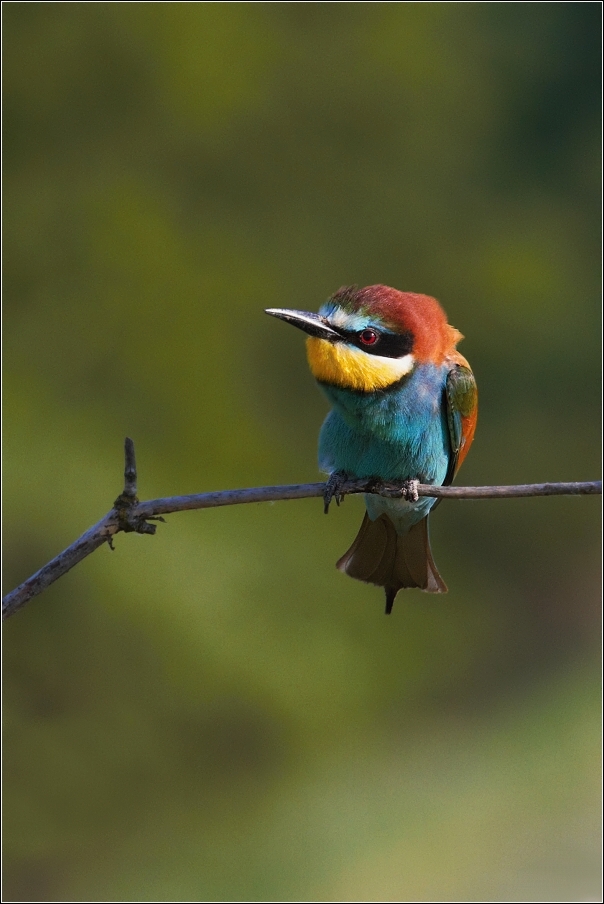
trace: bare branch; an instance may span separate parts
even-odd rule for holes
[[[18,587],[3,598],[3,620],[10,616],[30,599],[40,593],[56,580],[85,558],[105,542],[110,542],[112,535],[121,529],[115,511],[112,511],[91,528],[76,541]]]
[[[134,499],[137,493],[137,476],[134,443],[131,438],[126,437],[125,442],[125,464],[124,479],[125,481],[123,494]]]
[[[181,511],[247,503],[319,497],[324,497],[326,483],[312,484],[272,486],[170,497],[139,503],[135,510],[137,516],[142,518]],[[584,482],[551,483],[516,485],[465,487],[418,485],[418,495],[440,498],[474,499],[485,498],[512,498],[557,495],[579,495],[602,494],[601,481]],[[401,489],[397,484],[376,484],[375,480],[349,480],[341,486],[340,496],[369,492],[389,497],[402,496]]]
[[[155,534],[156,526],[148,520],[164,520],[161,515],[182,511],[248,503],[308,498],[323,497],[326,489],[326,483],[261,487],[171,497],[139,502],[136,496],[137,477],[133,441],[127,438],[125,442],[125,480],[123,492],[114,503],[114,508],[75,542],[5,597],[3,601],[3,619],[7,618],[34,596],[38,594],[104,543],[112,544],[112,538],[118,531]],[[507,498],[560,495],[585,495],[602,494],[601,480],[588,482],[550,483],[504,486],[462,487],[419,485],[418,496],[464,499]],[[400,497],[405,491],[400,485],[363,479],[345,481],[338,490],[338,496],[368,492],[389,497]]]
[[[492,498],[516,498],[540,496],[565,495],[597,495],[602,493],[602,481],[587,481],[585,482],[571,482],[492,486],[458,487],[449,486],[443,487],[420,487],[418,495],[433,496],[443,498],[473,499]]]

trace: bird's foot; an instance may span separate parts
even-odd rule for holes
[[[402,484],[401,489],[401,494],[404,499],[409,502],[417,502],[419,498],[418,488],[421,482],[417,479],[409,479]]]
[[[372,484],[368,492],[373,492],[388,498],[404,499],[410,502],[417,502],[419,498],[418,488],[421,482],[417,479],[409,479],[396,486],[390,484],[377,478]]]
[[[335,471],[330,476],[326,483],[323,495],[324,507],[324,513],[328,515],[330,503],[335,499],[336,504],[339,506],[343,499],[342,491],[343,487],[348,480],[348,475],[342,471]]]

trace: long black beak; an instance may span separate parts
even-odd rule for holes
[[[325,318],[315,313],[284,309],[266,309],[266,313],[283,320],[299,328],[311,336],[334,342],[342,339],[342,336],[330,325]]]

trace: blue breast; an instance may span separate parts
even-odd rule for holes
[[[448,368],[426,364],[418,366],[393,389],[371,393],[359,393],[323,384],[322,388],[333,406],[322,427],[319,439],[319,466],[325,472],[340,471],[359,477],[377,477],[387,481],[417,478],[423,483],[441,485],[446,476],[450,454],[450,445],[443,396]],[[437,500],[422,496],[417,503],[408,503],[402,500],[390,500],[368,494],[365,498],[369,516],[373,520],[386,511],[401,534],[425,516]]]

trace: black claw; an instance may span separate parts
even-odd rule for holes
[[[324,513],[328,515],[330,503],[335,499],[336,505],[339,505],[343,501],[342,490],[348,479],[348,475],[343,472],[336,471],[331,474],[325,486],[325,490],[323,495],[324,507]]]

